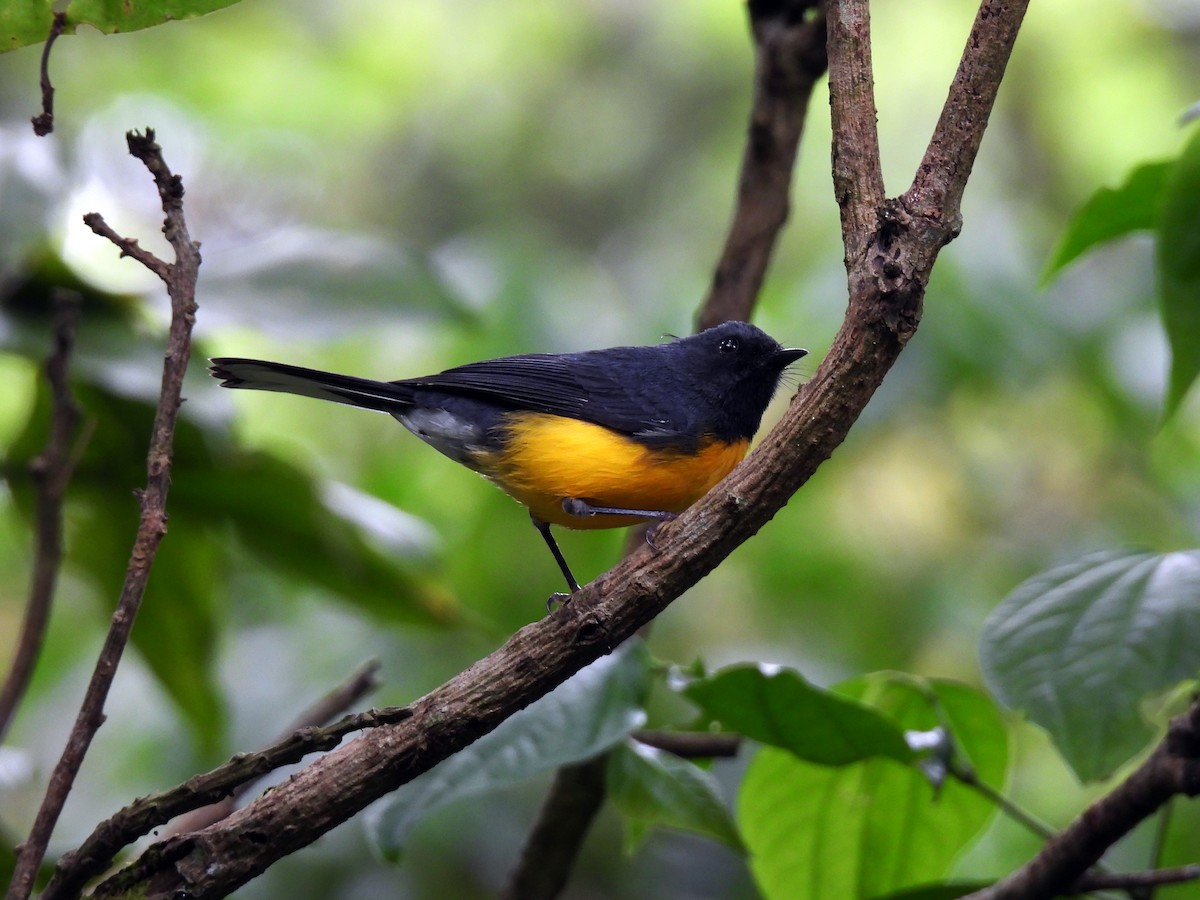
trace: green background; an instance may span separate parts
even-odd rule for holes
[[[26,122],[37,110],[37,46],[0,56],[0,265],[5,284],[35,285],[52,258],[107,297],[80,333],[80,371],[126,401],[155,392],[165,300],[149,276],[80,224],[83,212],[99,210],[116,229],[158,249],[160,214],[145,171],[125,154],[124,131],[151,125],[186,186],[189,222],[203,249],[197,355],[256,356],[381,378],[410,376],[493,355],[646,342],[690,331],[728,223],[749,100],[752,62],[743,6],[730,0],[685,3],[413,2],[392,4],[247,1],[207,17],[113,37],[85,28],[60,40],[52,63],[59,123],[52,139],[35,140]],[[868,671],[895,669],[980,684],[977,646],[984,618],[1021,580],[1082,552],[1123,545],[1165,551],[1196,545],[1200,513],[1195,400],[1159,430],[1168,358],[1154,303],[1154,249],[1146,238],[1125,239],[1075,263],[1046,288],[1040,278],[1069,214],[1102,184],[1118,185],[1136,164],[1177,156],[1187,136],[1177,117],[1198,95],[1200,20],[1187,3],[1056,0],[1030,9],[964,203],[964,230],[936,266],[921,330],[847,442],[771,524],[657,621],[649,647],[657,658],[717,666],[748,659],[789,664],[822,686]],[[426,449],[386,417],[296,398],[220,392],[197,361],[186,392],[193,477],[177,472],[166,555],[146,597],[145,646],[125,660],[101,731],[51,849],[65,850],[126,801],[272,739],[299,710],[369,656],[381,657],[386,685],[371,702],[404,703],[449,677],[541,612],[560,576],[522,510],[483,481]],[[23,833],[83,688],[117,587],[88,559],[103,555],[119,570],[131,539],[140,452],[136,410],[112,408],[129,443],[97,439],[68,512],[69,558],[42,667],[10,740],[37,769],[0,786],[0,826]],[[281,863],[239,897],[491,897],[504,882],[542,793],[539,782],[446,807],[419,826],[398,869],[374,859],[354,823]],[[794,187],[792,220],[780,244],[755,320],[784,343],[809,347],[796,379],[814,369],[840,323],[846,292],[829,164],[824,84],[815,95]],[[881,145],[889,194],[906,188],[939,110],[974,11],[967,1],[877,3],[873,18]],[[585,851],[570,897],[754,897],[748,866],[733,851],[698,838],[657,831],[625,858],[619,818],[609,809]],[[1088,795],[1033,726],[1017,726],[1011,793],[1044,819],[1063,825]],[[29,446],[41,328],[11,315],[0,330],[0,447]],[[0,636],[16,633],[26,589],[31,544],[17,478],[0,493]],[[957,866],[962,877],[992,877],[1016,867],[1038,842],[1002,821]],[[356,505],[363,530],[326,524],[305,475],[347,483],[403,511]],[[621,552],[620,533],[565,535],[561,543],[582,581],[604,570]],[[193,654],[155,660],[153,636],[175,631]],[[660,691],[651,700],[652,722],[676,721],[684,704]],[[731,795],[750,753],[713,769]],[[1116,862],[1140,865],[1149,836],[1136,834]],[[1162,897],[1200,896],[1196,887],[1161,892]]]

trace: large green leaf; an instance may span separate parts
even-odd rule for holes
[[[369,810],[365,822],[372,842],[386,859],[399,859],[410,830],[430,812],[454,800],[517,784],[541,773],[589,758],[613,746],[644,721],[643,701],[649,673],[647,654],[640,641],[631,639],[611,654],[588,666],[547,695],[508,719],[493,731],[423,775],[405,785]]]
[[[1050,259],[1043,274],[1043,283],[1048,282],[1076,258],[1097,245],[1135,231],[1149,231],[1156,227],[1168,177],[1175,164],[1171,160],[1144,164],[1134,167],[1123,184],[1116,188],[1101,187],[1073,214]]]
[[[765,897],[804,900],[871,898],[943,879],[954,860],[984,827],[995,810],[989,801],[952,779],[936,792],[919,768],[879,756],[839,767],[813,764],[772,746],[759,751],[748,769],[739,797],[737,817],[755,878]],[[848,696],[875,706],[905,729],[926,731],[942,725],[952,734],[956,751],[966,756],[983,782],[998,786],[1003,783],[1007,761],[1007,733],[999,712],[987,697],[963,685],[944,681],[917,682],[913,679],[878,674],[857,679],[838,688]]]
[[[1029,718],[1046,729],[1073,770],[1084,781],[1103,778],[1143,748],[1154,733],[1138,709],[1142,698],[1194,676],[1200,668],[1200,550],[1163,554],[1105,551],[1053,569],[1020,584],[985,621],[981,649],[982,666],[991,690],[1008,706],[1025,710]]]
[[[874,756],[886,756],[904,763],[913,759],[913,753],[905,741],[902,730],[892,721],[875,709],[834,692],[814,686],[794,670],[779,667],[742,665],[727,668],[687,687],[685,693],[725,727],[758,741],[785,749],[808,761],[828,765],[842,765]]]
[[[742,844],[731,816],[722,799],[716,779],[707,771],[687,760],[635,742],[627,741],[614,747],[610,754],[606,775],[607,796],[626,818],[627,845],[634,846],[648,827],[660,825],[708,836],[738,851],[742,851]]]
[[[1200,129],[1197,129],[1171,171],[1166,184],[1160,216],[1157,246],[1160,309],[1171,350],[1171,364],[1164,412],[1165,418],[1173,415],[1200,371]]]
[[[90,25],[105,33],[127,32],[147,28],[173,20],[197,17],[231,5],[238,0],[139,0],[133,3],[126,0],[74,0],[67,5],[68,27],[65,33],[74,33],[76,26],[83,24]],[[46,41],[56,4],[51,0],[6,0],[0,7],[0,52]]]

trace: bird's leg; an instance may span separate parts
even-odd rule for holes
[[[631,516],[662,521],[669,521],[677,518],[677,513],[664,510],[647,510],[617,507],[597,506],[579,498],[564,498],[561,504],[564,511],[569,515],[584,518],[592,517],[598,515],[616,515]]]
[[[541,534],[564,576],[572,593],[579,591],[580,587],[572,573],[561,551],[551,533],[549,523],[531,515],[531,519],[533,524]],[[557,601],[566,602],[570,595],[554,594],[547,603],[548,610]]]
[[[660,524],[677,518],[677,514],[673,512],[664,510],[645,510],[616,507],[595,506],[579,498],[565,498],[562,502],[562,507],[568,515],[586,518],[597,515],[624,515],[656,520],[645,531],[644,538],[647,544],[657,553],[658,549],[653,540],[653,536]]]

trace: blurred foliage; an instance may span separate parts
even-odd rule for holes
[[[1047,276],[1053,276],[1067,264],[1096,245],[1138,231],[1150,231],[1155,238],[1159,306],[1171,351],[1170,372],[1165,400],[1165,417],[1171,417],[1177,410],[1200,371],[1200,218],[1200,133],[1196,131],[1177,160],[1141,165],[1132,170],[1124,184],[1116,189],[1102,188],[1072,216],[1047,269]]]
[[[24,833],[91,665],[132,537],[151,400],[157,392],[166,304],[157,283],[80,224],[95,209],[118,230],[161,252],[161,214],[146,172],[125,154],[123,132],[151,124],[186,186],[189,223],[204,249],[197,348],[170,502],[171,526],[102,730],[53,849],[64,850],[129,798],[175,783],[233,751],[260,746],[365,656],[384,659],[383,703],[404,703],[452,675],[541,611],[559,576],[522,510],[489,485],[419,445],[387,418],[295,398],[222,393],[201,371],[204,354],[257,356],[377,377],[405,377],[488,356],[644,342],[688,330],[727,226],[753,70],[742,5],[709,0],[690,4],[411,2],[396,6],[246,0],[216,14],[128,35],[81,30],[56,44],[57,129],[51,140],[33,139],[27,121],[37,108],[38,46],[0,56],[0,376],[10,388],[0,393],[0,635],[16,633],[27,585],[30,540],[24,462],[40,445],[45,410],[36,370],[48,344],[45,311],[52,284],[84,297],[76,376],[94,425],[68,505],[68,562],[44,657],[11,739],[34,774],[0,764],[0,829]],[[1039,289],[1049,250],[1100,185],[1141,185],[1140,204],[1119,196],[1104,239],[1142,226],[1159,169],[1194,153],[1176,122],[1200,85],[1200,19],[1193,4],[1163,0],[1064,1],[1032,5],[965,200],[963,236],[941,254],[920,332],[846,443],[772,523],[657,621],[649,646],[660,658],[790,665],[815,687],[881,668],[978,685],[977,646],[987,614],[1023,580],[1090,551],[1136,546],[1163,553],[1197,545],[1200,520],[1198,401],[1173,388],[1179,410],[1160,428],[1171,357],[1157,310],[1156,254],[1138,234],[1094,246]],[[507,876],[542,792],[544,780],[443,807],[409,836],[400,868],[373,859],[359,829],[341,829],[238,892],[254,897],[494,897]],[[889,191],[903,191],[933,126],[975,8],[969,0],[922,0],[873,9],[882,148]],[[755,319],[773,335],[822,355],[840,321],[846,290],[828,167],[828,122],[816,101],[799,161],[793,211]],[[689,898],[755,895],[746,860],[712,841],[653,830],[622,865],[622,819],[608,811],[581,858],[572,896]],[[1011,795],[1043,819],[1061,825],[1100,787],[1080,787],[1041,729],[1013,719]],[[791,778],[846,780],[857,765],[903,779],[915,809],[933,794],[916,769],[877,759],[829,770],[771,749],[710,770],[730,798],[746,764],[750,795],[773,814],[785,795],[771,765]],[[939,848],[938,865],[963,881],[1003,874],[1026,859],[1039,841],[999,818],[960,856]],[[605,570],[621,551],[620,533],[564,534],[563,547],[581,578]],[[1194,861],[1200,813],[1182,806],[1171,822],[1164,864]],[[653,690],[645,702],[653,726],[690,722],[698,711],[678,692]],[[682,802],[651,809],[641,780],[624,795],[630,819],[679,825]],[[1115,868],[1146,863],[1152,822],[1114,850]],[[1005,743],[989,704],[983,716],[992,750]],[[872,888],[899,892],[932,868]],[[882,686],[920,707],[928,691]],[[1200,895],[1186,885],[1159,891],[1164,899]],[[937,679],[954,696],[981,698],[966,687]]]

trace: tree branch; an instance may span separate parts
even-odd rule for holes
[[[875,211],[885,199],[877,127],[877,112],[874,97],[869,8],[868,0],[829,0],[828,12],[831,122],[833,133],[832,166],[835,197],[841,212],[843,240],[848,258],[856,253],[855,243],[876,231]]]
[[[92,740],[104,720],[104,704],[143,597],[154,557],[166,529],[165,505],[169,486],[174,428],[181,401],[182,382],[190,354],[190,337],[195,315],[195,290],[200,260],[199,245],[190,239],[183,215],[181,179],[170,172],[149,128],[144,136],[132,131],[126,135],[130,153],[143,162],[155,180],[165,215],[163,232],[175,252],[175,262],[169,265],[151,256],[152,265],[140,255],[136,256],[164,281],[173,306],[159,402],[152,429],[147,464],[147,487],[139,495],[141,515],[124,585],[88,689],[63,753],[54,770],[28,839],[19,847],[17,861],[7,897],[11,900],[27,899],[52,832]],[[116,243],[125,251],[126,247],[119,239]]]
[[[754,0],[747,5],[755,48],[754,96],[741,167],[736,206],[722,254],[716,267],[710,289],[697,317],[697,328],[702,330],[730,320],[750,320],[779,234],[788,217],[792,175],[811,95],[827,64],[824,4],[813,0]]]
[[[1109,875],[1086,875],[1109,847],[1176,795],[1195,796],[1200,793],[1200,700],[1188,712],[1173,719],[1164,738],[1145,761],[1115,790],[1094,802],[1071,825],[1049,840],[1031,861],[995,884],[969,896],[974,900],[1037,900],[1071,892],[1086,877],[1088,886]]]
[[[961,226],[961,199],[988,123],[988,119],[1027,8],[1030,0],[983,0],[975,19],[961,60],[939,119],[911,187],[906,194],[911,208],[920,215],[943,218],[950,232],[956,236]]]
[[[77,297],[60,292],[54,298],[54,346],[44,369],[51,389],[52,407],[50,428],[45,449],[30,464],[29,469],[36,488],[35,512],[36,534],[30,593],[14,657],[0,694],[0,744],[4,738],[29,684],[41,650],[49,621],[62,554],[62,506],[66,488],[73,473],[76,457],[75,438],[82,414],[70,389],[69,368],[79,316]]]

